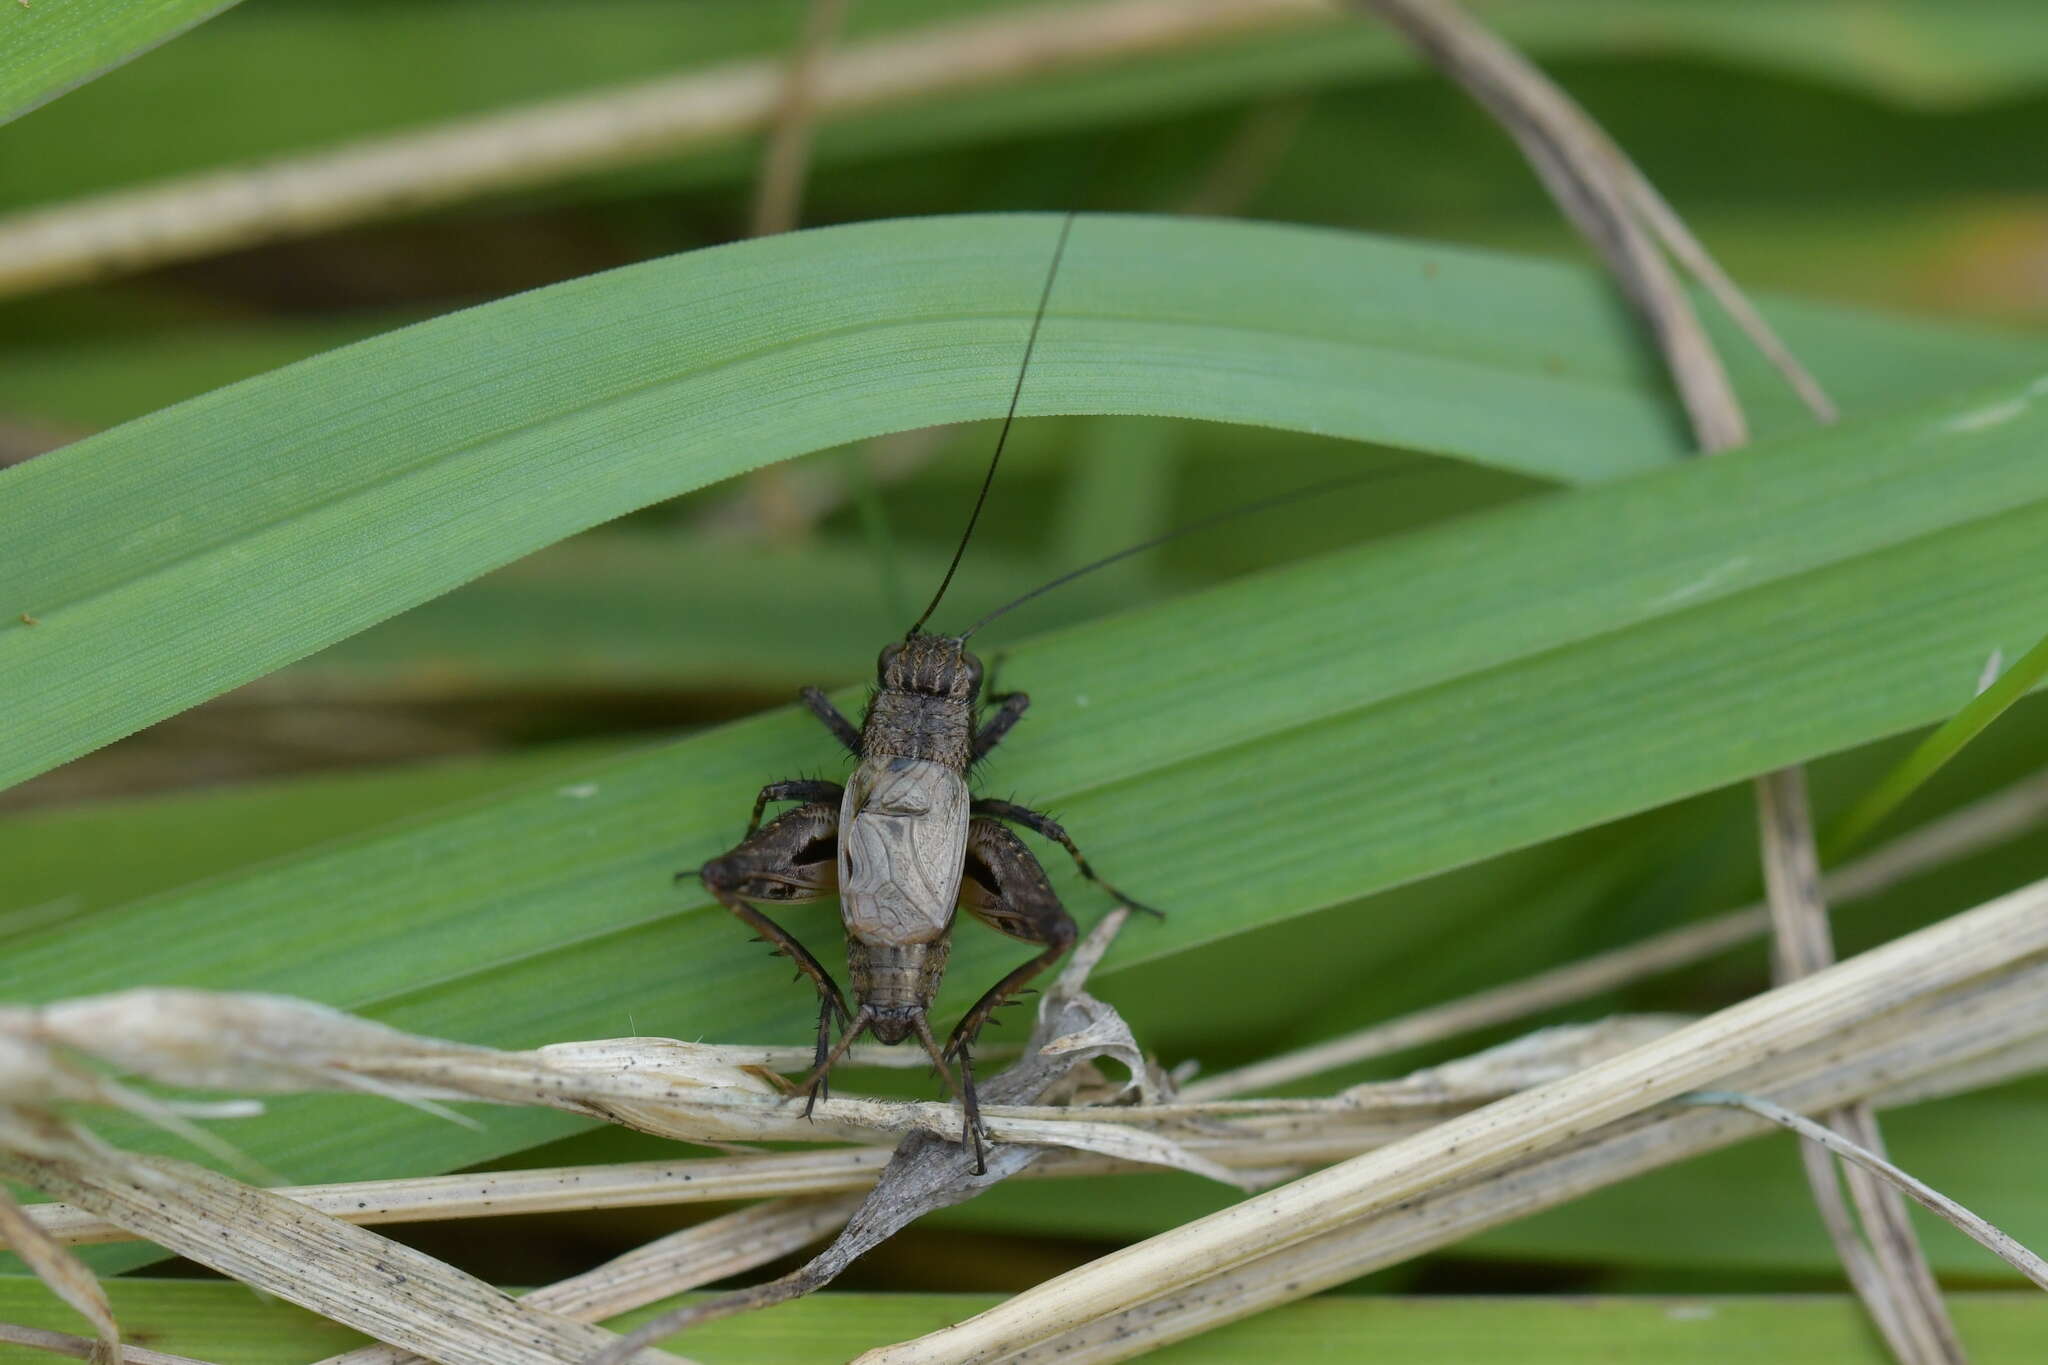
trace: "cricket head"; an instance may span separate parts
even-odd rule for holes
[[[979,694],[984,670],[978,658],[966,650],[963,638],[915,632],[883,649],[878,660],[878,682],[885,689],[972,702]]]

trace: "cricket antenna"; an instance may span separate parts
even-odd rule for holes
[[[1125,559],[1232,520],[1335,491],[1375,483],[1421,471],[1435,462],[1430,460],[1420,460],[1369,472],[1322,480],[1196,520],[1066,572],[986,614],[958,637],[964,641],[1003,615],[1058,588]]]
[[[1064,218],[1033,319],[1009,406],[974,506],[953,557],[931,601],[906,634],[906,638],[917,635],[938,607],[960,563],[986,501],[1014,420],[1033,351],[1074,221],[1075,212],[1069,211]]]

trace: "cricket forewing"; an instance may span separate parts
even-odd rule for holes
[[[849,937],[899,944],[930,942],[946,934],[953,920],[965,857],[970,798],[962,771],[932,758],[864,757],[849,780],[842,805],[838,852],[839,889],[844,927]]]

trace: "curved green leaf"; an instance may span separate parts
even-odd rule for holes
[[[424,323],[230,386],[1,473],[0,671],[14,690],[0,721],[1,787],[249,680],[579,529],[761,463],[893,430],[1000,413],[1057,220],[989,216],[870,224],[737,244],[594,276]],[[1685,442],[1625,320],[1593,276],[1471,252],[1294,228],[1166,219],[1084,218],[1077,228],[1024,399],[1023,412],[1151,412],[1288,427],[1448,453],[1555,480],[1592,480],[1678,458]],[[1849,371],[1867,389],[1889,381],[1867,358]]]
[[[20,695],[0,724],[2,786],[277,667],[574,531],[764,462],[899,429],[1000,414],[1057,220],[1025,217],[899,221],[743,243],[591,277],[404,329],[199,398],[0,474],[0,542],[9,545],[0,664]],[[1022,411],[1136,411],[1272,424],[1442,450],[1545,475],[1592,478],[1676,454],[1671,422],[1605,296],[1583,276],[1322,232],[1152,219],[1086,219],[1076,231]]]
[[[0,123],[16,118],[121,65],[234,5],[238,0],[33,0],[0,14]]]

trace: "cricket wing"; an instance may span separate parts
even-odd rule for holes
[[[935,941],[945,934],[954,914],[966,849],[970,799],[963,775],[942,763],[923,759],[889,758],[863,760],[849,781],[843,803],[838,853],[842,917],[850,935],[899,945]]]

